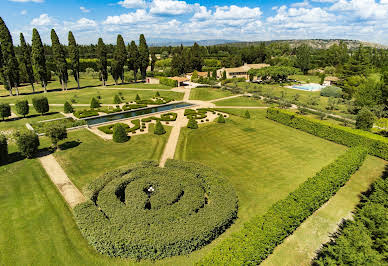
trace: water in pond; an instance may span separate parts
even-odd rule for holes
[[[177,103],[169,104],[153,107],[148,107],[129,111],[119,112],[121,113],[110,114],[97,117],[86,118],[84,119],[89,126],[113,121],[128,118],[132,118],[138,116],[165,111],[191,106],[192,104],[184,102],[179,102]]]

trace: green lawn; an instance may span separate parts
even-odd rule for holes
[[[252,97],[241,96],[241,97],[232,98],[219,101],[215,102],[215,105],[218,106],[270,106],[261,100],[260,99],[256,99]]]
[[[110,85],[109,88],[111,87],[116,88],[130,88],[145,89],[164,90],[168,90],[172,88],[173,87],[161,84],[155,84],[137,83],[127,83],[123,84],[115,85]]]
[[[191,91],[190,96],[190,100],[200,100],[207,101],[221,98],[226,97],[233,95],[231,92],[217,88],[204,87],[202,88],[193,88]]]
[[[67,142],[79,143],[77,147],[56,152],[55,156],[58,161],[74,184],[80,189],[92,180],[108,171],[133,162],[145,160],[159,160],[169,135],[170,127],[165,127],[168,132],[167,134],[160,136],[152,134],[147,134],[136,136],[132,136],[130,140],[123,144],[110,141],[105,141],[91,132],[85,129],[71,132],[69,132]],[[153,127],[151,124],[150,132],[153,132]]]
[[[319,76],[315,75],[293,75],[289,76],[290,79],[294,79],[301,82],[306,83],[320,83],[321,79]]]
[[[344,187],[339,190],[331,199],[311,216],[290,236],[282,244],[275,248],[274,253],[269,256],[261,265],[310,265],[312,259],[315,255],[321,244],[329,241],[329,236],[336,230],[336,226],[341,219],[350,215],[360,200],[360,193],[368,190],[369,186],[383,173],[386,163],[384,160],[372,156],[368,156],[363,165],[351,178]]]

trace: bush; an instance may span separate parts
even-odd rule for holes
[[[134,124],[134,125],[135,126],[130,128],[128,124],[121,123],[117,123],[119,124],[124,128],[127,133],[134,132],[139,129],[140,129],[140,120],[138,119],[130,121]],[[112,125],[107,125],[98,127],[99,130],[107,134],[113,134],[113,128],[115,124],[110,124]]]
[[[81,111],[76,111],[73,113],[75,117],[80,118],[78,119],[85,118],[94,116],[98,116],[99,114],[97,110],[79,110]]]
[[[21,101],[17,101],[15,105],[16,109],[16,111],[18,114],[23,116],[24,118],[29,112],[29,105],[27,100],[19,100]]]
[[[342,89],[338,87],[334,86],[328,86],[321,89],[320,93],[321,96],[329,97],[333,97],[338,98],[342,97],[343,93],[342,94]]]
[[[64,125],[66,129],[79,126],[86,125],[86,124],[85,120],[74,120],[74,119],[70,117],[66,117],[66,118],[56,120],[45,122],[41,122],[31,123],[31,125],[36,133],[45,133],[47,127],[51,127],[50,126],[59,124],[60,125]]]
[[[129,138],[128,137],[125,128],[119,123],[118,123],[114,125],[113,130],[113,141],[119,143],[123,143],[127,141],[128,141]]]
[[[32,103],[34,108],[38,113],[43,114],[49,112],[49,106],[48,99],[45,97],[35,97],[32,99]]]
[[[198,263],[204,265],[216,264],[217,265],[258,265],[271,253],[277,245],[281,244],[286,237],[294,232],[297,227],[335,194],[361,166],[367,154],[366,148],[356,147],[349,150],[319,172],[314,176],[309,178],[294,191],[289,194],[286,198],[277,202],[269,208],[267,212],[260,216],[255,217],[246,223],[242,230],[225,240],[208,255]]]
[[[217,123],[225,123],[225,119],[223,115],[221,114],[220,114],[217,119]]]
[[[166,133],[166,132],[163,126],[159,120],[156,123],[155,129],[154,130],[154,134],[158,135],[162,135]]]
[[[184,116],[185,116],[189,119],[193,119],[197,120],[204,119],[207,117],[207,111],[208,113],[209,109],[204,108],[200,108],[196,110],[190,109],[185,109]]]
[[[161,84],[172,87],[177,87],[178,85],[178,84],[177,80],[175,80],[165,77],[158,77],[160,84]]]
[[[8,159],[8,147],[7,138],[2,134],[0,134],[0,165],[3,165],[7,163]]]
[[[116,104],[121,104],[122,103],[121,99],[119,95],[115,95],[114,98],[113,103]]]
[[[74,111],[74,110],[71,104],[67,101],[66,101],[64,105],[64,113],[73,113]]]
[[[57,148],[58,148],[58,142],[62,140],[67,138],[67,132],[66,128],[64,124],[55,123],[55,124],[48,125],[45,129],[45,135],[50,138],[51,141],[53,145]]]
[[[152,116],[152,117],[143,118],[142,121],[143,122],[151,122],[152,120],[159,121],[166,121],[164,122],[171,121],[176,121],[177,117],[177,113],[164,113],[166,114],[161,114],[161,116],[160,118]]]
[[[90,108],[92,108],[92,109],[101,107],[100,103],[99,102],[96,98],[93,97],[90,104]]]
[[[219,174],[208,168],[199,164],[169,160],[164,168],[160,168],[156,162],[144,162],[135,164],[115,170],[106,174],[89,184],[84,193],[90,200],[76,206],[74,210],[76,221],[83,235],[87,240],[98,252],[113,257],[127,257],[139,259],[159,259],[171,256],[187,254],[206,245],[225,231],[233,222],[237,216],[238,202],[233,187],[224,179],[219,178]]]
[[[155,99],[156,98],[160,97],[160,93],[157,91],[155,95]]]
[[[353,147],[361,145],[367,147],[370,154],[386,160],[388,159],[388,142],[387,138],[365,131],[342,126],[323,121],[301,116],[286,110],[282,110],[274,108],[269,108],[267,111],[267,118],[291,127],[296,128],[311,134],[346,146]]]
[[[246,117],[244,118],[250,119],[250,117],[251,117],[249,112],[247,109],[244,115]]]
[[[0,116],[3,120],[8,117],[11,116],[11,108],[9,104],[1,104],[0,102]]]
[[[370,131],[372,129],[374,122],[375,118],[373,113],[366,107],[363,107],[359,112],[356,119],[356,128],[359,129],[366,131]]]
[[[193,129],[197,129],[198,128],[198,124],[196,120],[192,118],[188,120],[187,128]]]
[[[33,158],[33,157],[36,153],[38,150],[39,144],[40,146],[39,137],[32,131],[19,131],[15,133],[15,138],[18,149],[22,155],[28,158]]]
[[[137,94],[136,93],[135,101],[140,101],[141,99],[139,95]]]
[[[127,111],[129,110],[143,108],[147,107],[147,105],[145,104],[125,104],[122,108],[123,111]]]

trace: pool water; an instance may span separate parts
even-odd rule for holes
[[[326,86],[324,86],[319,84],[311,83],[309,84],[293,85],[291,88],[302,90],[309,91],[319,91],[323,88]]]
[[[119,120],[127,118],[132,118],[138,116],[165,111],[170,110],[186,107],[194,105],[189,103],[183,102],[177,102],[179,103],[168,104],[152,107],[141,108],[139,109],[112,114],[105,115],[97,117],[84,118],[88,126],[100,124],[117,120]]]

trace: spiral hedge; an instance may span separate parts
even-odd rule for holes
[[[159,168],[156,162],[147,161],[135,164],[109,172],[94,181],[85,188],[84,193],[90,200],[76,206],[74,210],[76,221],[83,235],[98,252],[114,257],[129,257],[139,259],[159,259],[171,256],[187,254],[206,245],[225,231],[234,221],[237,216],[238,202],[233,187],[214,171],[200,164],[169,160],[164,168]]]

